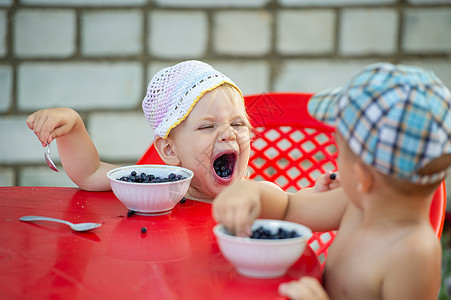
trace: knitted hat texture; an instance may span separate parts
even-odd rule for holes
[[[148,86],[146,95],[142,102],[142,108],[147,119],[154,131],[154,139],[159,136],[166,139],[171,129],[175,127],[183,121],[189,114],[195,105],[204,94],[225,83],[231,84],[242,96],[241,91],[233,81],[206,63],[194,60],[182,62],[170,67],[160,70],[151,80]]]

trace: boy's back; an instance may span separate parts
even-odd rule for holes
[[[349,203],[334,242],[329,249],[323,280],[325,288],[332,299],[436,299],[436,294],[440,287],[440,244],[428,221],[427,217],[412,218],[410,222],[406,220],[402,221],[394,216],[393,219],[365,220],[366,214],[352,203]],[[402,298],[398,295],[411,295],[406,298]],[[422,268],[422,263],[428,264]],[[422,284],[413,284],[416,282],[422,282]],[[416,222],[412,219],[423,220]]]

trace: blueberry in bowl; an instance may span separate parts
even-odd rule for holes
[[[175,205],[184,197],[188,190],[189,186],[194,174],[191,170],[180,167],[165,165],[133,165],[114,169],[108,172],[107,177],[108,177],[113,191],[115,195],[128,209],[136,214],[143,215],[158,215],[170,213]]]
[[[215,235],[222,255],[235,267],[238,273],[246,277],[259,278],[274,278],[283,276],[287,271],[303,254],[308,241],[312,235],[312,231],[306,226],[296,223],[286,221],[265,219],[258,219],[254,221],[252,228],[252,235],[249,237],[242,237],[236,236],[229,232],[223,224],[218,224],[212,229]]]

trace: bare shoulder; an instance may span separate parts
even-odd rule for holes
[[[439,241],[437,237],[431,229],[427,226],[417,226],[415,229],[407,231],[404,235],[403,234],[395,245],[397,249],[405,253],[410,253],[412,256],[425,257],[427,258],[441,253],[441,249]]]

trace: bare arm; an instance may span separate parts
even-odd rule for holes
[[[309,227],[313,232],[318,232],[334,230],[338,229],[340,223],[349,201],[342,188],[337,188],[325,192],[315,193],[303,193],[302,190],[294,194],[290,194],[288,206],[284,219],[286,220],[303,224]]]
[[[343,190],[339,188],[327,192],[317,193],[312,193],[300,192],[292,194],[283,191],[270,185],[255,181],[242,181],[234,184],[219,194],[213,202],[213,215],[216,221],[223,223],[231,231],[238,235],[244,235],[249,234],[250,228],[253,222],[256,218],[262,218],[283,219],[296,222],[301,223],[309,227],[314,231],[325,231],[337,229],[342,216],[348,202],[347,198],[344,194]]]
[[[43,146],[57,139],[59,155],[64,169],[73,182],[83,189],[96,191],[107,190],[111,189],[106,173],[117,166],[101,162],[97,151],[85,128],[83,121],[78,113],[71,109],[67,108],[53,108],[38,111],[28,117],[27,122],[28,127],[33,130]]]

